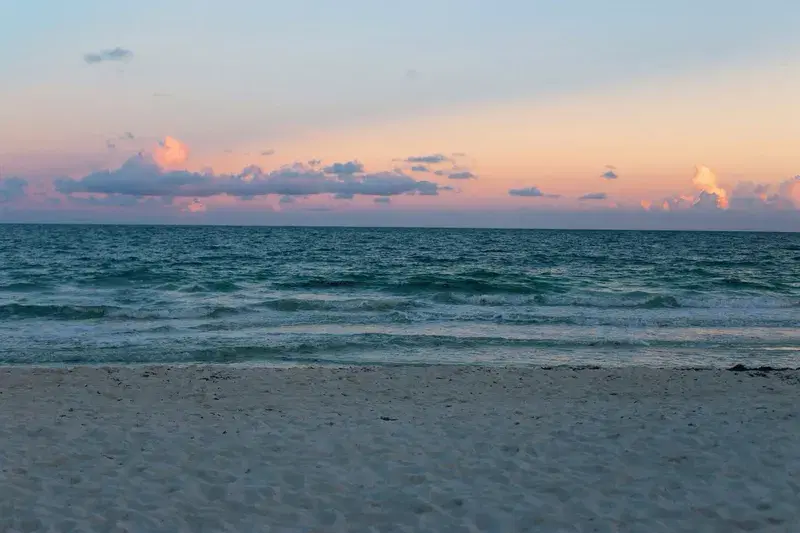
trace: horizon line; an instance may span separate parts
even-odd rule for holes
[[[206,224],[135,222],[24,222],[0,221],[0,226],[86,226],[109,227],[162,227],[185,228],[253,228],[306,229],[358,229],[365,230],[388,229],[421,230],[455,230],[478,231],[486,230],[497,231],[553,231],[576,232],[651,232],[674,233],[727,233],[800,234],[800,230],[716,229],[680,229],[658,228],[641,229],[629,228],[569,228],[547,227],[481,226],[457,226],[369,225],[314,225],[292,224],[228,224],[224,223]]]

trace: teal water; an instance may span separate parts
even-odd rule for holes
[[[491,230],[0,225],[0,363],[260,362],[566,364],[688,366],[725,366],[738,363],[800,366],[800,234]]]

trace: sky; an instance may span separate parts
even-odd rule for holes
[[[800,4],[794,0],[653,0],[496,0],[407,0],[399,3],[370,0],[175,0],[114,2],[89,0],[0,0],[0,222],[83,222],[197,224],[265,224],[755,230],[800,231]]]

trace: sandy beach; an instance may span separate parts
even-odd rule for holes
[[[760,371],[624,369],[495,369],[467,367],[303,368],[280,369],[213,366],[149,367],[1,368],[0,373],[0,531],[102,531],[159,532],[196,531],[359,532],[363,531],[496,532],[530,531],[663,532],[800,531],[800,371]]]

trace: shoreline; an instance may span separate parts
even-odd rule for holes
[[[356,363],[272,361],[235,362],[230,363],[197,361],[181,362],[95,362],[19,363],[0,363],[0,369],[50,369],[111,368],[116,369],[149,367],[160,368],[198,368],[207,367],[241,369],[253,368],[260,369],[364,369],[441,368],[465,368],[512,371],[517,370],[532,371],[572,370],[577,371],[594,370],[615,371],[628,369],[639,370],[674,371],[784,372],[800,372],[800,367],[763,365],[751,366],[740,363],[729,366],[660,366],[638,365],[607,365],[595,364],[575,365],[566,363],[555,365],[517,365],[511,364],[497,365],[469,362],[436,362],[428,363],[390,362],[382,363],[372,362],[360,364]]]
[[[744,369],[558,368],[453,366],[243,367],[220,364],[147,364],[57,367],[0,367],[0,459],[0,530],[115,531],[253,531],[270,526],[276,531],[563,531],[797,531],[800,526],[800,414],[800,370]]]

